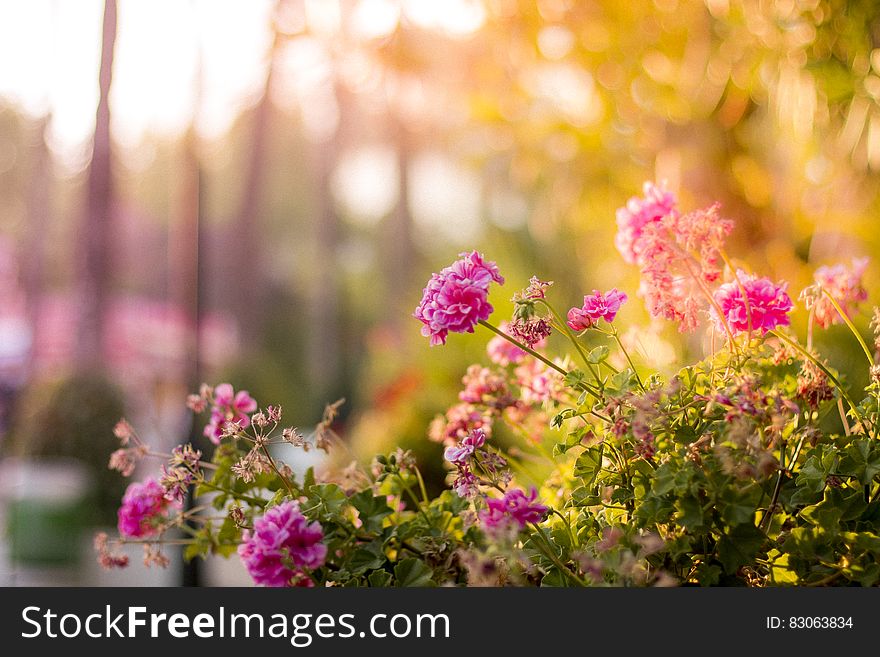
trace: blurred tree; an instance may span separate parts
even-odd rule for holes
[[[117,0],[105,0],[103,20],[101,58],[99,77],[99,95],[91,161],[88,174],[86,213],[80,234],[81,246],[79,279],[80,293],[80,321],[76,355],[79,368],[93,368],[101,364],[104,318],[111,276],[111,254],[113,219],[113,175],[111,163],[110,108],[109,100],[117,29]]]
[[[36,333],[39,308],[46,286],[46,240],[52,220],[52,160],[46,142],[47,130],[51,120],[51,114],[46,114],[35,122],[34,129],[31,170],[27,193],[27,219],[22,240],[22,252],[27,256],[21,259],[21,281],[27,305],[28,320],[33,332]],[[33,348],[29,354],[33,357]]]

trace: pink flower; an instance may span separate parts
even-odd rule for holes
[[[492,530],[503,529],[512,525],[522,529],[529,523],[536,523],[541,522],[549,510],[547,506],[537,502],[537,490],[532,488],[528,497],[522,489],[509,489],[502,498],[487,498],[487,508],[479,511],[479,518],[485,529]]]
[[[604,294],[595,289],[593,294],[584,296],[584,301],[581,308],[571,308],[568,313],[568,325],[572,330],[580,332],[597,324],[600,319],[604,319],[607,323],[613,322],[620,308],[628,299],[627,295],[614,288]]]
[[[428,434],[432,441],[451,445],[464,438],[473,430],[480,429],[488,435],[491,433],[492,423],[492,418],[488,410],[482,410],[469,403],[459,403],[449,408],[444,416],[438,416],[431,423]]]
[[[517,383],[520,387],[521,399],[525,404],[542,403],[551,399],[559,392],[562,382],[562,377],[555,371],[535,359],[530,359],[516,368],[514,372],[517,378]]]
[[[257,402],[244,390],[235,393],[232,384],[224,383],[217,386],[214,390],[213,404],[211,410],[211,420],[204,430],[204,435],[210,438],[212,443],[219,444],[223,435],[223,429],[227,422],[233,422],[244,428],[250,426],[250,419],[248,414],[257,410]]]
[[[644,198],[633,197],[628,200],[625,207],[618,209],[617,216],[618,231],[615,241],[617,247],[626,262],[633,264],[641,264],[641,253],[640,238],[646,225],[660,220],[666,216],[676,214],[677,199],[662,186],[658,187],[651,182],[645,182],[643,186]]]
[[[514,402],[508,391],[507,379],[498,373],[476,364],[468,367],[466,374],[462,380],[465,387],[459,394],[459,399],[465,403],[480,404],[500,409],[506,407]]]
[[[432,276],[423,292],[423,297],[413,316],[423,323],[422,335],[430,337],[432,346],[445,343],[448,332],[472,332],[479,321],[487,319],[494,309],[488,301],[488,287],[494,281],[502,285],[504,280],[494,262],[485,261],[482,255],[475,251],[461,254],[461,259]]]
[[[715,204],[707,209],[696,211],[683,216],[676,211],[644,223],[634,240],[633,245],[642,276],[639,293],[644,299],[651,315],[678,322],[680,331],[694,331],[699,324],[699,315],[708,305],[707,287],[717,281],[721,274],[721,250],[726,236],[732,231],[733,223],[718,216],[719,205]]]
[[[487,345],[487,352],[489,357],[492,362],[503,367],[513,364],[518,364],[526,357],[527,353],[503,337],[496,335],[491,339]],[[508,335],[512,335],[509,330],[507,322],[501,322],[499,329]]]
[[[167,519],[167,512],[170,505],[169,501],[165,496],[165,490],[155,479],[149,478],[141,482],[136,482],[129,485],[124,495],[121,506],[118,511],[118,532],[124,537],[135,538],[149,536],[157,533],[156,525]]]
[[[788,314],[793,308],[793,303],[786,291],[787,284],[777,285],[767,278],[757,278],[740,270],[736,273],[739,280],[722,285],[714,294],[715,301],[721,309],[729,327],[735,333],[749,331],[751,318],[751,330],[760,330],[762,334],[779,326],[787,326],[791,322]],[[723,331],[723,326],[714,308],[710,311],[713,318]],[[746,291],[748,304],[744,301],[740,287]]]
[[[313,585],[312,580],[303,572],[303,568],[312,569],[320,567],[326,560],[327,548],[323,541],[322,526],[317,522],[310,523],[301,512],[296,502],[288,501],[271,508],[262,517],[255,520],[253,531],[245,530],[243,534],[243,542],[239,547],[238,552],[246,568],[256,584],[271,587],[308,586]]]
[[[862,279],[869,262],[868,258],[853,259],[851,268],[841,264],[830,266],[822,266],[817,269],[814,276],[817,284],[822,290],[817,290],[812,306],[816,323],[824,329],[835,323],[842,323],[842,319],[830,299],[823,294],[823,290],[832,296],[849,318],[859,304],[867,300],[868,294],[862,283]]]
[[[456,465],[462,465],[466,463],[475,452],[479,448],[485,444],[486,438],[484,432],[480,429],[476,429],[465,437],[458,446],[451,446],[446,449],[444,453],[444,458],[448,461]]]

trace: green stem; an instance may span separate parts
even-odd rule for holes
[[[822,362],[796,342],[779,331],[775,329],[768,332],[782,340],[807,358],[823,372],[833,383],[850,407],[854,415],[864,427],[868,426],[864,419],[859,412],[855,403],[840,382]]]
[[[297,496],[295,492],[286,478],[281,473],[269,451],[266,445],[262,443],[261,447],[272,468],[287,490],[292,499]]]
[[[247,502],[253,505],[264,508],[269,501],[236,492],[226,488],[218,486],[206,480],[197,483],[200,486],[205,486],[214,490],[225,493],[233,497]]]
[[[870,367],[874,367],[874,357],[860,333],[838,302],[826,289],[821,288],[823,293],[827,296],[836,310],[849,329],[857,339],[863,350],[868,361]]]
[[[617,330],[613,323],[610,323],[612,335],[625,357],[637,380],[639,386],[644,393],[646,389],[625,346],[620,338]]]
[[[402,487],[406,492],[429,527],[435,527],[424,510],[421,503],[413,492],[410,485],[406,482],[399,472],[396,475],[401,484]]]
[[[568,376],[569,372],[531,348],[507,334],[485,320],[479,320],[480,324],[513,344],[519,348],[542,362],[551,368],[564,376]],[[581,384],[599,400],[598,390],[586,383]]]
[[[558,325],[558,329],[562,331],[574,346],[599,386],[601,387],[602,383],[598,372],[592,363],[590,363],[588,358],[582,347],[578,342],[576,337],[566,322],[550,303],[543,299],[537,300],[542,303],[551,313],[556,320]]]
[[[540,550],[546,556],[567,576],[578,585],[582,587],[586,587],[586,583],[574,572],[559,559],[552,547],[552,544],[543,529],[537,523],[530,523],[541,536],[546,545],[541,545]],[[534,541],[535,545],[538,546],[540,542]]]

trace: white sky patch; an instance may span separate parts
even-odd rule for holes
[[[417,155],[411,164],[409,182],[409,202],[416,222],[424,239],[429,243],[437,242],[437,235],[450,242],[469,245],[478,239],[482,231],[482,224],[480,220],[481,198],[481,184],[478,176],[442,154],[431,152]]]
[[[374,225],[393,211],[398,200],[398,188],[399,174],[398,165],[394,151],[390,148],[377,145],[364,147],[344,153],[333,175],[332,188],[335,200],[345,215],[358,223]]]
[[[258,94],[265,77],[265,58],[269,45],[271,0],[194,0],[185,3],[178,0],[120,0],[111,103],[113,135],[125,145],[138,141],[146,132],[175,133],[186,127],[194,110],[198,50],[202,49],[203,98],[200,129],[209,136],[221,134],[231,124],[240,108]],[[0,94],[34,116],[52,110],[51,140],[54,147],[76,153],[92,136],[97,103],[103,9],[103,0],[81,0],[66,2],[59,0],[0,0]]]

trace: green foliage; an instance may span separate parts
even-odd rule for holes
[[[92,522],[115,525],[115,512],[127,482],[115,472],[107,469],[109,455],[119,444],[113,433],[113,427],[124,414],[123,396],[119,389],[99,374],[80,373],[56,380],[36,381],[26,389],[17,407],[8,439],[2,443],[6,455],[30,458],[61,457],[76,459],[87,464],[92,478],[94,504]]]

